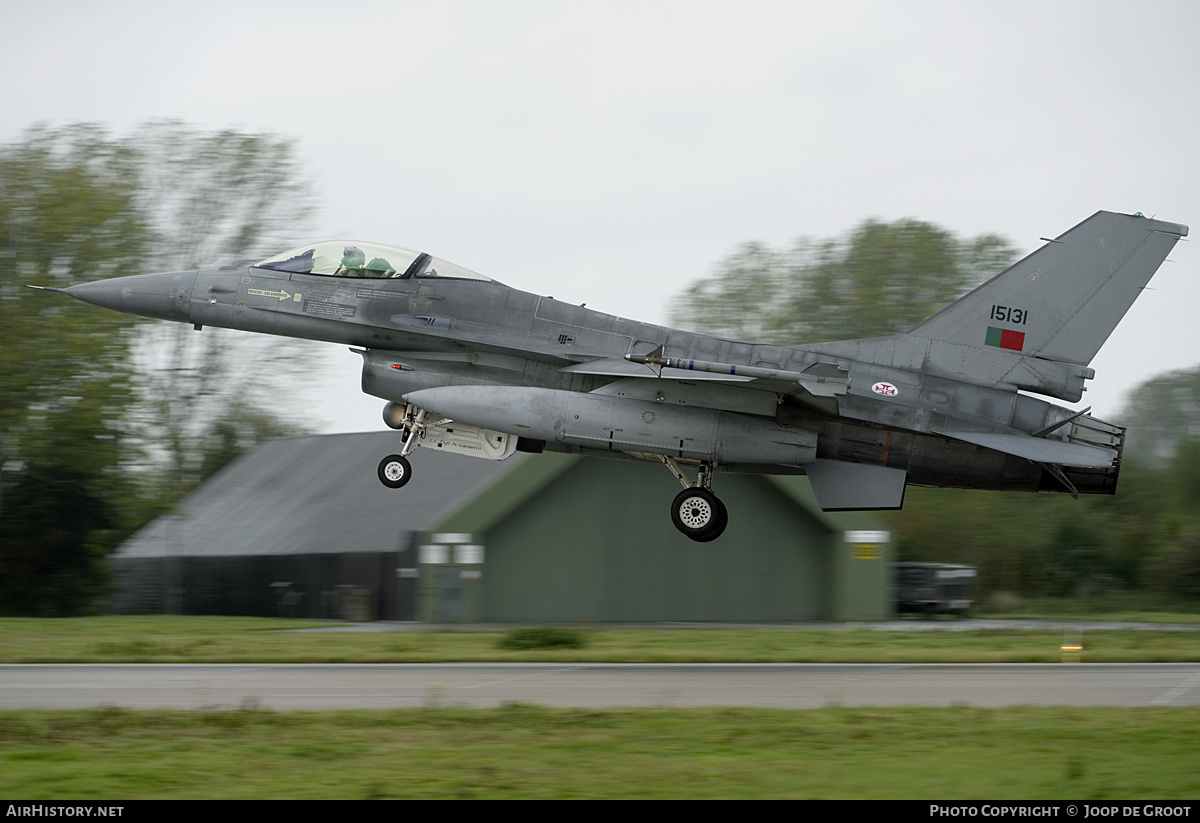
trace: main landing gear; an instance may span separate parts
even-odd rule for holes
[[[728,512],[725,506],[710,489],[712,469],[709,463],[702,463],[699,468],[696,483],[692,483],[672,457],[660,456],[662,461],[680,481],[684,488],[675,498],[671,506],[671,518],[676,528],[684,535],[697,542],[709,542],[722,535],[728,524]]]

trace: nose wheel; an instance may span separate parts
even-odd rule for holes
[[[407,457],[416,447],[415,440],[425,427],[425,411],[412,405],[390,402],[385,405],[382,418],[389,427],[403,432],[405,439],[401,452],[387,456],[378,464],[377,475],[381,483],[390,488],[397,489],[407,484],[412,475],[412,467]]]
[[[683,534],[696,542],[708,542],[722,535],[728,524],[728,512],[725,506],[710,489],[712,466],[706,463],[700,465],[695,484],[687,477],[673,458],[661,455],[662,461],[685,487],[674,499],[671,506],[671,516],[673,524]]]
[[[412,469],[409,461],[404,455],[395,454],[385,457],[379,464],[377,473],[380,480],[384,485],[390,488],[401,488],[408,482],[412,475]]]

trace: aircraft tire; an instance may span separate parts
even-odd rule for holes
[[[709,542],[716,539],[722,535],[728,524],[728,510],[724,503],[718,498],[713,497],[718,507],[717,518],[712,529],[707,534],[700,538],[696,538],[697,542]]]
[[[683,490],[673,501],[671,511],[672,522],[681,533],[697,542],[707,542],[716,538],[724,531],[728,521],[728,513],[723,503],[709,490],[697,487]]]
[[[380,462],[377,473],[380,480],[387,487],[397,489],[402,487],[411,479],[412,473],[411,465],[407,458],[397,453],[386,457]]]

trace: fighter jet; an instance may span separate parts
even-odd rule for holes
[[[304,245],[244,268],[142,274],[71,286],[60,291],[88,303],[145,317],[347,344],[363,358],[362,389],[384,400],[385,423],[399,432],[394,453],[382,457],[376,472],[381,483],[398,490],[413,478],[408,455],[421,447],[501,461],[514,453],[551,451],[662,463],[684,487],[669,506],[677,530],[695,541],[715,540],[727,527],[728,511],[712,489],[721,472],[806,474],[824,510],[900,509],[907,485],[1113,495],[1116,489],[1125,429],[1031,395],[1077,403],[1095,373],[1089,363],[1188,227],[1142,216],[1097,212],[905,334],[795,346],[755,344],[637,322],[513,288],[424,252],[351,240]]]

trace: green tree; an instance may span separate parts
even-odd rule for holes
[[[1172,484],[1180,510],[1200,514],[1200,437],[1192,435],[1180,437],[1176,443],[1175,452],[1170,465],[1172,478]]]
[[[84,280],[121,274],[145,257],[151,234],[137,201],[136,157],[91,125],[55,130],[35,128],[17,145],[0,148],[0,369],[5,377],[0,383],[0,612],[74,613],[91,608],[103,582],[99,558],[114,547],[125,515],[123,507],[132,492],[131,472],[139,462],[137,431],[130,425],[139,398],[131,354],[137,319],[124,315],[73,311],[69,300],[24,289],[26,283],[63,287]]]
[[[1189,600],[1193,603],[1200,602],[1200,532],[1194,532],[1181,539],[1177,544],[1152,561],[1148,572],[1149,582],[1161,591],[1168,592]]]
[[[988,277],[1000,272],[1013,258],[1013,248],[1005,241],[991,234],[963,241],[932,224],[904,219],[895,223],[865,222],[845,237],[820,241],[800,240],[783,252],[760,243],[746,243],[718,264],[713,274],[695,283],[675,300],[671,320],[677,325],[726,337],[782,345],[893,334],[908,330]]]
[[[312,197],[288,140],[226,131],[208,135],[175,123],[154,123],[121,140],[92,125],[31,129],[18,143],[0,148],[0,366],[5,376],[0,385],[0,613],[73,614],[94,609],[104,591],[104,558],[140,521],[161,510],[237,454],[266,437],[297,430],[281,420],[269,398],[283,350],[258,347],[236,332],[195,334],[187,325],[158,323],[84,305],[59,296],[23,289],[25,283],[59,287],[115,276],[250,260],[290,245],[290,234],[311,208]]]
[[[21,144],[0,149],[0,368],[5,376],[0,386],[0,424],[9,439],[7,451],[20,453],[11,438],[18,438],[26,417],[61,403],[64,397],[88,396],[129,372],[126,355],[135,318],[113,314],[103,317],[73,313],[68,301],[34,294],[24,288],[25,283],[64,287],[80,281],[120,275],[144,257],[150,245],[149,231],[137,203],[134,159],[125,148],[111,144],[95,127],[78,126],[58,131],[35,128]]]
[[[1164,465],[1176,452],[1176,446],[1183,437],[1200,438],[1200,367],[1158,375],[1144,382],[1132,391],[1126,407],[1119,416],[1122,424],[1128,427],[1128,454],[1135,459],[1153,465]]]

